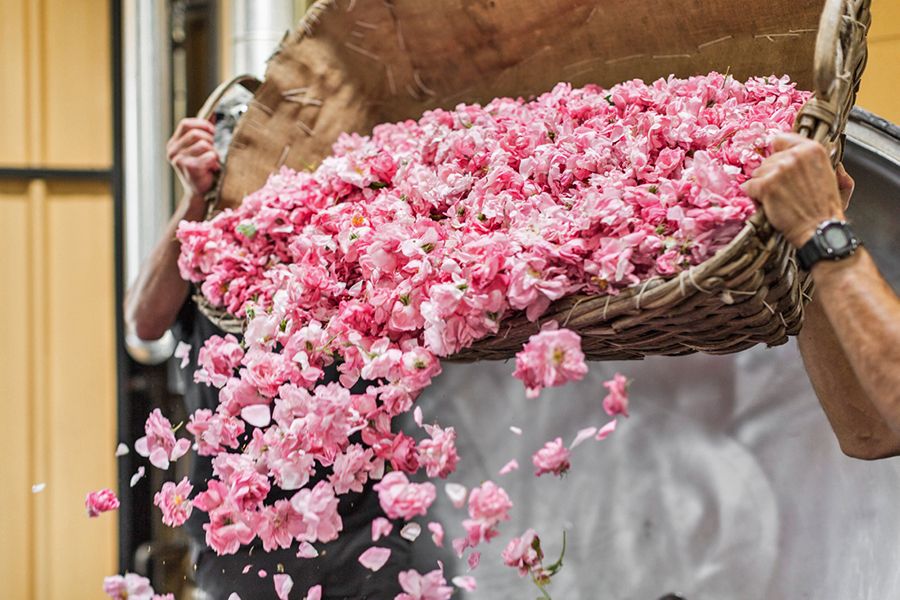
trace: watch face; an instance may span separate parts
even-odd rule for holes
[[[833,225],[825,228],[823,232],[823,236],[827,246],[833,250],[835,254],[840,254],[847,250],[851,247],[851,240],[847,231],[839,225]]]

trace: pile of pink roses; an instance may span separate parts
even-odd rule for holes
[[[608,89],[562,85],[531,101],[508,99],[427,112],[420,120],[377,126],[371,136],[341,135],[331,154],[312,173],[281,169],[240,205],[207,222],[183,222],[178,229],[181,273],[214,305],[247,320],[244,338],[212,337],[200,351],[195,380],[220,389],[218,409],[196,411],[187,425],[199,454],[213,457],[214,478],[189,502],[190,483],[170,484],[156,496],[168,524],[182,524],[192,508],[209,513],[206,542],[219,553],[231,553],[258,537],[268,550],[300,543],[301,557],[310,555],[309,544],[337,539],[342,527],[337,498],[374,480],[385,515],[404,520],[426,515],[437,494],[434,484],[409,480],[416,473],[446,479],[458,464],[454,428],[420,423],[418,432],[398,431],[393,419],[411,410],[417,397],[441,371],[440,359],[498,331],[503,318],[518,310],[537,321],[553,301],[574,293],[613,294],[655,276],[669,276],[705,260],[729,242],[756,208],[740,187],[767,154],[773,133],[789,130],[807,96],[785,78],[753,78],[744,83],[713,72],[707,76],[626,82]],[[586,369],[577,334],[550,326],[528,344],[517,360],[517,372],[532,397],[544,387],[583,377]],[[513,504],[504,490],[490,480],[469,493],[465,537],[452,542],[459,554],[495,537]],[[160,468],[184,454],[184,440],[175,440],[163,415],[153,414],[138,450]],[[425,576],[403,574],[404,598],[450,598],[440,569]],[[534,455],[536,473],[563,474],[570,467],[568,451],[559,438]],[[508,548],[505,560],[525,574],[540,561],[532,531]],[[627,415],[623,378],[610,383],[606,412]],[[297,491],[291,499],[265,503],[271,487]],[[325,367],[336,364],[340,382],[321,383]],[[350,392],[359,380],[370,382],[362,393]],[[328,475],[310,488],[314,474]]]

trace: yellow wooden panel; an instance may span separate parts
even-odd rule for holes
[[[87,492],[104,487],[116,488],[115,450],[116,432],[113,229],[112,201],[106,184],[69,184],[49,185],[45,217],[45,315],[46,332],[43,344],[46,403],[38,424],[43,430],[43,458],[47,472],[46,504],[36,517],[44,522],[37,558],[41,573],[52,576],[43,585],[42,599],[98,598],[103,576],[117,572],[116,513],[89,520],[82,505]]]
[[[3,133],[0,145],[0,165],[21,166],[26,165],[27,155],[27,138],[25,113],[27,108],[26,95],[27,84],[26,73],[26,48],[25,3],[21,0],[2,0],[0,4],[0,81],[4,82],[3,90],[0,94],[0,129]]]
[[[94,0],[43,0],[44,7],[42,38],[44,48],[45,92],[44,136],[45,140],[44,156],[47,165],[58,167],[82,167],[105,168],[111,166],[111,87],[109,2]]]
[[[31,397],[28,382],[29,367],[27,350],[30,333],[28,326],[29,298],[29,276],[27,261],[29,249],[27,188],[24,183],[0,183],[0,220],[5,231],[0,237],[0,304],[4,308],[0,313],[0,407],[3,417],[0,421],[0,435],[7,453],[0,462],[0,529],[3,533],[0,545],[0,580],[5,598],[30,598],[31,554],[31,487],[33,483],[29,453],[29,436]]]
[[[897,95],[900,88],[900,38],[896,39],[869,43],[869,58],[857,101],[858,105],[870,111],[895,123],[900,123],[900,102]]]
[[[872,17],[872,25],[870,29],[869,36],[870,40],[877,41],[887,38],[895,38],[900,37],[900,3],[896,0],[873,0],[871,5]]]

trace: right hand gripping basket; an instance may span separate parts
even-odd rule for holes
[[[784,74],[815,94],[799,114],[795,130],[826,145],[836,163],[841,157],[843,131],[866,61],[866,34],[870,21],[869,0],[651,0],[630,3],[587,0],[319,0],[269,61],[266,77],[237,126],[215,196],[216,210],[237,206],[245,195],[261,187],[270,173],[284,164],[298,170],[318,163],[341,132],[368,133],[376,123],[416,118],[432,107],[450,108],[461,102],[485,102],[497,96],[527,96],[544,92],[560,81],[608,86],[634,77],[649,80],[673,74],[681,77],[718,70],[742,79],[755,75]],[[582,335],[583,350],[589,359],[632,359],[654,354],[731,353],[759,343],[778,345],[800,330],[811,281],[797,266],[791,246],[771,228],[761,212],[754,216],[732,242],[710,259],[669,279],[652,279],[615,296],[575,295],[557,301],[539,321],[555,320]],[[514,314],[504,321],[498,333],[449,358],[461,361],[511,358],[541,325]],[[240,332],[243,323],[198,297],[201,310],[227,331]]]

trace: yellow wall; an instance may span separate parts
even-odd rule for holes
[[[88,520],[83,505],[86,492],[102,487],[115,487],[116,438],[112,196],[109,183],[66,180],[0,179],[0,415],[0,436],[4,447],[0,470],[0,597],[14,599],[93,599],[101,597],[102,577],[116,572],[116,514]],[[106,0],[1,0],[0,11],[0,167],[110,169],[111,162],[110,24]],[[32,495],[31,485],[46,482],[46,490]]]
[[[857,101],[858,105],[895,123],[900,123],[900,46],[900,0],[873,0],[872,5],[873,22],[868,36],[869,58]]]

